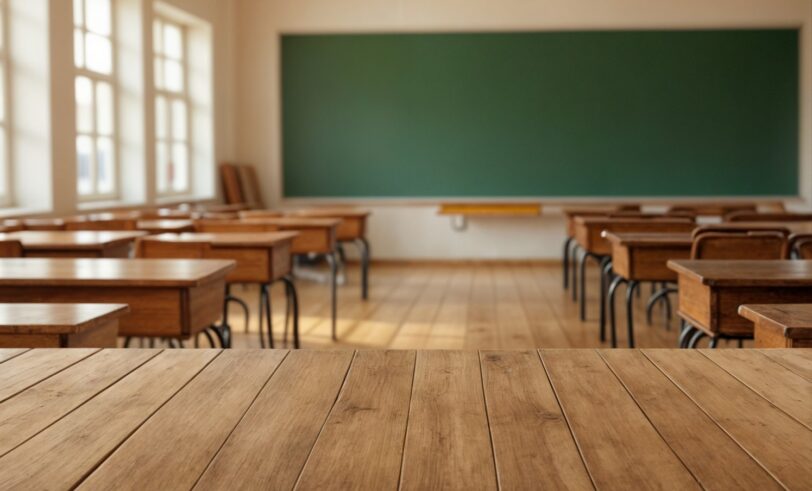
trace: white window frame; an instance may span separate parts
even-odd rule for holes
[[[118,130],[118,117],[119,113],[118,94],[116,43],[116,0],[110,0],[110,32],[109,39],[111,47],[111,71],[109,75],[93,71],[84,67],[79,67],[75,65],[74,90],[76,81],[80,76],[90,79],[92,84],[93,112],[93,125],[90,132],[80,131],[77,126],[74,145],[78,157],[78,138],[82,136],[90,137],[93,143],[92,161],[90,169],[94,192],[87,194],[81,194],[78,190],[78,180],[79,164],[77,159],[77,175],[76,184],[78,201],[83,202],[118,200],[121,194],[120,146]],[[97,160],[98,156],[98,142],[99,138],[110,138],[112,142],[113,163],[112,167],[113,177],[113,191],[105,193],[99,192],[97,176],[98,168]],[[97,130],[97,121],[98,117],[96,95],[96,86],[99,81],[110,85],[112,94],[112,135],[100,135]],[[77,26],[75,19],[72,24],[72,32],[81,31],[83,43],[81,48],[84,52],[86,48],[85,37],[90,32],[87,27],[86,1],[82,0],[83,21],[81,26]],[[84,61],[87,66],[87,52],[83,56]]]
[[[163,87],[158,87],[154,75],[152,80],[155,95],[153,103],[155,107],[159,98],[163,98],[166,103],[166,122],[164,120],[165,136],[160,138],[157,134],[157,121],[158,115],[156,110],[156,130],[153,136],[155,144],[155,171],[156,175],[155,184],[156,195],[161,198],[184,196],[190,196],[193,192],[194,169],[193,160],[192,121],[192,106],[190,94],[189,65],[188,26],[184,23],[156,13],[153,19],[153,34],[152,38],[153,58],[153,68],[160,59],[162,63],[169,59],[163,52],[163,46],[159,51],[155,41],[156,36],[154,31],[158,25],[162,29],[165,23],[176,27],[180,30],[183,58],[181,62],[181,68],[183,75],[183,86],[181,92],[174,92]],[[167,190],[158,189],[158,178],[159,166],[157,154],[159,146],[163,145],[167,150],[170,163],[172,159],[172,147],[177,144],[182,144],[186,146],[187,174],[186,189],[174,190],[170,182]],[[182,141],[174,138],[172,124],[172,105],[173,101],[180,101],[184,103],[186,108],[186,140]]]
[[[5,183],[5,189],[0,189],[0,206],[5,207],[11,206],[14,201],[13,170],[12,161],[12,144],[11,133],[12,123],[11,92],[10,59],[8,55],[10,38],[8,21],[9,11],[7,0],[0,0],[0,32],[2,32],[2,46],[0,46],[0,70],[2,70],[2,79],[3,89],[0,94],[3,99],[4,114],[0,122],[0,132],[5,143],[3,164],[0,169]]]

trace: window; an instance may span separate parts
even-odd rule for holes
[[[6,27],[5,23],[7,16],[6,7],[7,9],[6,1],[0,0],[0,205],[5,206],[11,204],[11,181],[9,139],[8,96],[8,65]]]
[[[73,0],[74,24],[74,61],[76,68],[75,90],[77,135],[76,140],[77,162],[77,189],[81,200],[113,199],[118,196],[116,125],[115,60],[113,46],[113,0]]]
[[[157,192],[161,196],[187,194],[191,191],[191,149],[189,125],[189,98],[187,64],[187,34],[184,26],[163,18],[156,18],[153,28],[155,61],[154,66],[156,97],[155,102],[156,160]]]

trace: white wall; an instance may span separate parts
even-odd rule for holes
[[[309,203],[282,199],[279,81],[279,34],[295,32],[366,32],[594,29],[762,27],[802,27],[801,190],[806,206],[812,202],[812,2],[806,0],[403,0],[234,0],[235,40],[235,156],[238,160],[257,164],[267,203],[277,206],[292,206]],[[374,212],[370,232],[374,253],[377,258],[540,258],[558,256],[563,234],[563,221],[556,213],[542,219],[478,220],[464,233],[452,232],[447,218],[436,217],[435,207],[395,204],[369,206]]]

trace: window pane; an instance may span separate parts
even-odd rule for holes
[[[113,128],[114,114],[112,89],[111,85],[105,82],[96,82],[96,131],[101,135],[112,135],[114,130]]]
[[[167,128],[167,122],[168,118],[167,109],[167,103],[165,97],[156,97],[156,135],[158,139],[168,139]]]
[[[176,99],[172,104],[172,137],[174,140],[185,141],[187,140],[187,118],[186,103]]]
[[[188,154],[186,144],[174,144],[172,151],[173,174],[172,177],[172,190],[176,192],[181,192],[188,189]]]
[[[83,68],[85,64],[84,47],[83,34],[81,30],[77,29],[74,32],[74,58],[76,67]]]
[[[0,122],[5,122],[6,117],[5,102],[5,73],[4,66],[0,63]],[[2,173],[1,169],[0,173]]]
[[[93,71],[105,74],[110,74],[112,70],[112,53],[111,44],[109,39],[95,34],[88,33],[86,36],[86,58],[87,68]]]
[[[90,79],[86,77],[77,77],[75,84],[76,110],[77,122],[77,131],[85,133],[92,132],[94,124],[93,115],[93,102],[92,83]]]
[[[165,88],[168,90],[176,92],[182,92],[184,83],[183,78],[182,66],[179,62],[171,60],[166,60],[165,63],[164,73],[165,79],[164,78]]]
[[[93,193],[93,180],[92,176],[93,156],[93,142],[91,138],[86,136],[79,136],[77,139],[77,161],[78,165],[77,172],[77,188],[80,195],[87,195]]]
[[[8,163],[6,145],[6,135],[5,128],[0,128],[0,199],[8,197],[7,175]]]
[[[111,9],[110,0],[87,0],[86,4],[87,8],[86,13],[86,27],[93,32],[106,36],[111,35]]]
[[[156,146],[156,159],[157,189],[159,193],[164,193],[169,190],[169,182],[171,181],[169,159],[168,145],[166,143],[158,142]]]
[[[164,83],[164,72],[163,67],[164,69],[163,59],[157,58],[154,63],[154,74],[155,84],[156,88],[161,89],[165,88]]]
[[[182,30],[177,26],[169,24],[164,24],[163,35],[163,54],[171,58],[179,60],[183,59],[182,38]]]
[[[83,11],[83,0],[73,0],[73,11],[74,25],[78,27],[82,27],[84,22]]]
[[[112,139],[102,137],[97,140],[97,187],[98,193],[105,194],[109,194],[115,192],[115,173],[114,160],[115,158]]]
[[[159,20],[155,20],[153,24],[153,49],[156,54],[163,54],[163,25]]]

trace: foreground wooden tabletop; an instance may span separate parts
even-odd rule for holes
[[[49,489],[237,489],[536,489],[540,487],[582,489],[809,489],[812,474],[812,350],[613,350],[557,350],[497,352],[431,351],[63,350],[0,350],[0,488]]]

